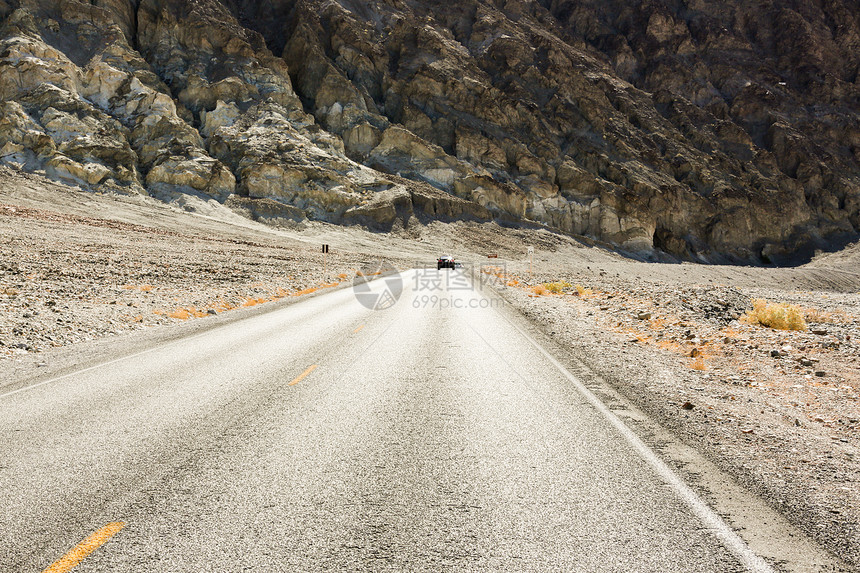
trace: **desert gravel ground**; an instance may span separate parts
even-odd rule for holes
[[[505,268],[505,297],[639,407],[771,503],[831,550],[860,568],[860,451],[858,437],[860,418],[860,277],[841,268],[828,268],[821,260],[800,269],[715,269],[684,265],[658,265],[628,262],[591,265],[578,269],[541,260],[532,276],[520,264]],[[741,321],[753,298],[800,305],[810,321],[806,331],[777,330]],[[559,295],[545,291],[544,283],[569,282]]]
[[[48,370],[61,352],[116,335],[158,330],[308,295],[320,289],[348,286],[356,271],[383,258],[401,269],[433,263],[438,254],[451,254],[474,268],[475,275],[493,276],[501,294],[588,367],[669,430],[767,500],[832,551],[860,568],[860,461],[857,442],[860,417],[860,246],[821,256],[801,268],[783,269],[645,263],[623,257],[598,244],[538,230],[504,228],[494,223],[415,224],[387,235],[317,223],[277,230],[248,221],[200,198],[178,208],[146,198],[98,195],[0,167],[0,388]],[[741,321],[753,298],[799,305],[808,315],[808,331],[779,331]],[[560,283],[560,294],[547,293],[543,283]],[[320,244],[332,245],[324,270]],[[536,249],[530,265],[526,246]]]

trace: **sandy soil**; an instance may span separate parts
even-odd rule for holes
[[[245,220],[213,202],[192,199],[180,209],[143,197],[101,196],[0,167],[0,368],[19,376],[47,367],[56,352],[88,340],[195,321],[348,283],[361,266],[383,258],[402,268],[432,263],[439,254],[449,253],[503,278],[502,295],[640,408],[770,502],[836,554],[860,567],[860,441],[860,248],[856,245],[838,253],[821,254],[805,267],[783,269],[643,263],[620,256],[602,245],[547,232],[468,223],[418,225],[387,235],[316,223],[293,229],[274,229]],[[739,321],[754,298],[801,305],[809,320],[808,331],[779,331]],[[536,293],[542,283],[567,281],[560,294]],[[332,245],[324,270],[320,244]],[[527,246],[535,249],[530,265]]]

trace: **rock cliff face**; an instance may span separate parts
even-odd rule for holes
[[[0,161],[81,184],[179,201],[190,193],[273,223],[309,218],[390,228],[413,217],[531,220],[642,252],[665,252],[685,258],[767,261],[856,235],[860,226],[860,8],[850,0],[800,0],[747,3],[740,0],[464,0],[454,3],[438,0],[269,0],[0,0]]]

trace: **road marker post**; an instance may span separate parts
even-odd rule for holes
[[[327,256],[329,252],[329,245],[327,244],[323,244],[322,246],[322,250],[324,262],[324,278],[327,277]]]

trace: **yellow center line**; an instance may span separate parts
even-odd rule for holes
[[[358,332],[365,327],[363,326],[365,325],[359,325],[353,332],[353,333],[357,333]]]
[[[43,571],[43,573],[66,573],[72,569],[116,534],[125,526],[125,523],[119,522],[109,523],[109,524],[93,533],[76,546],[60,559]]]
[[[315,364],[309,367],[291,382],[290,381],[289,385],[294,385],[298,383],[307,376],[315,369],[319,366]]]

